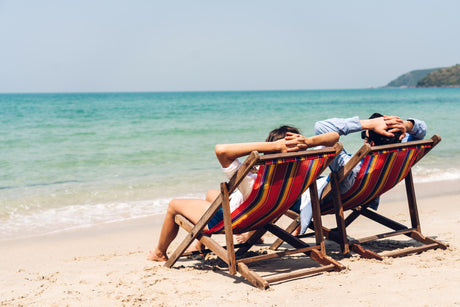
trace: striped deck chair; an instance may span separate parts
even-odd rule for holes
[[[323,191],[320,202],[321,215],[335,214],[336,218],[337,228],[331,230],[323,227],[323,231],[327,238],[339,243],[344,254],[350,253],[350,248],[365,258],[373,258],[382,260],[384,256],[389,257],[397,257],[434,248],[446,248],[445,244],[431,238],[422,235],[411,169],[419,160],[441,141],[440,135],[434,135],[431,139],[395,144],[372,147],[366,144],[362,147],[338,173],[332,173],[330,182]],[[368,208],[371,202],[403,180],[405,180],[406,191],[411,222],[410,228],[386,217]],[[398,235],[407,235],[424,245],[378,254],[368,249],[364,249],[360,244],[384,238]],[[358,239],[348,239],[346,228],[360,216],[364,216],[393,230],[389,232]],[[361,167],[354,184],[346,193],[340,195],[339,184],[361,160]],[[289,226],[288,230],[296,227],[299,223],[298,218]],[[276,242],[270,247],[275,250],[281,242]],[[345,220],[345,210],[352,210]],[[320,227],[315,224],[313,228]]]
[[[340,263],[327,256],[324,249],[324,239],[321,226],[317,232],[315,246],[311,246],[287,233],[282,229],[270,223],[284,214],[309,186],[312,198],[316,199],[315,210],[319,216],[319,204],[316,186],[316,179],[328,166],[342,149],[341,143],[325,149],[287,153],[260,155],[256,152],[252,152],[229,182],[221,184],[221,193],[201,218],[195,225],[183,216],[176,216],[176,223],[189,233],[164,265],[171,268],[180,256],[186,255],[185,251],[195,238],[199,240],[209,249],[201,252],[214,252],[217,256],[228,264],[230,274],[234,275],[238,272],[256,287],[263,289],[268,288],[270,283],[325,271],[339,271],[344,268]],[[321,265],[315,267],[264,278],[248,267],[247,263],[285,256],[295,253],[304,253]],[[244,258],[249,253],[246,253],[262,236],[267,230],[293,246],[294,250]],[[258,172],[251,194],[237,209],[230,213],[229,202],[229,195],[234,191],[245,176],[254,166],[258,166]],[[223,221],[207,231],[203,230],[215,214],[222,206],[224,216]],[[233,234],[243,233],[255,230],[245,244],[233,245]],[[211,234],[220,234],[225,233],[226,247],[222,246],[210,237]]]

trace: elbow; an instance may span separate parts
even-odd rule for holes
[[[215,147],[215,153],[218,160],[222,163],[222,161],[226,161],[230,159],[229,154],[229,149],[227,144],[217,144]]]
[[[320,121],[319,121],[315,123],[314,127],[315,135],[317,135],[321,134],[321,126],[322,126]]]
[[[340,135],[336,132],[328,132],[328,133],[324,135],[327,135],[327,137],[325,141],[325,146],[333,146],[339,141],[340,137]]]
[[[231,164],[233,160],[230,153],[228,144],[217,144],[215,147],[215,153],[218,160],[222,167],[226,168],[227,167]]]
[[[221,157],[225,156],[226,152],[225,148],[225,144],[218,144],[216,145],[215,146],[215,153],[218,158]]]
[[[314,127],[315,135],[318,135],[327,133],[333,130],[329,129],[327,121],[319,121],[315,123]]]
[[[333,144],[337,143],[339,141],[340,137],[339,133],[337,132],[332,132],[333,138],[332,136],[333,140]]]

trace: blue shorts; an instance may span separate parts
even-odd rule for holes
[[[290,210],[292,210],[297,213],[300,213],[301,199],[300,197],[290,208]]]
[[[216,225],[223,220],[223,210],[221,206],[214,216],[208,223],[208,229],[211,229]]]

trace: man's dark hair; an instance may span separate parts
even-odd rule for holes
[[[384,145],[388,144],[399,143],[401,142],[400,137],[402,133],[401,131],[393,132],[394,136],[392,137],[385,136],[377,133],[371,130],[367,130],[369,135],[368,138],[370,144],[371,140],[373,142],[375,146]],[[383,115],[379,113],[374,113],[368,118],[371,119],[381,117],[383,117]],[[362,131],[361,135],[364,140],[366,137],[366,131]]]
[[[290,126],[284,125],[280,127],[271,131],[266,139],[266,142],[273,142],[286,137],[287,132],[290,132],[300,134],[300,132],[297,128]]]

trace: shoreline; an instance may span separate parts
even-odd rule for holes
[[[74,233],[89,231],[93,228],[98,229],[106,227],[109,229],[111,224],[125,223],[128,225],[137,223],[142,224],[144,220],[157,219],[155,218],[163,217],[164,213],[155,214],[141,217],[135,217],[123,220],[109,221],[90,225],[74,226],[64,229],[55,230],[41,234],[20,234],[6,238],[0,238],[0,245],[4,242],[19,240],[26,240],[45,236],[64,235],[67,233]],[[448,179],[448,180],[428,182],[414,182],[417,199],[418,198],[427,198],[446,195],[460,194],[460,179]],[[404,185],[402,182],[393,189],[382,196],[382,202],[392,202],[405,200],[405,190]]]
[[[71,306],[92,305],[103,306],[126,305],[150,306],[154,305],[173,306],[188,304],[192,306],[215,304],[228,306],[236,304],[282,306],[305,303],[312,303],[330,306],[341,304],[360,306],[405,306],[409,300],[415,305],[460,305],[460,249],[460,186],[443,183],[438,185],[415,184],[422,230],[424,234],[450,244],[447,250],[432,250],[399,258],[392,258],[381,261],[340,257],[337,244],[327,241],[327,253],[347,267],[344,271],[321,274],[274,284],[266,291],[255,288],[238,275],[230,277],[226,269],[213,262],[182,259],[170,270],[159,263],[146,261],[147,252],[156,246],[163,215],[158,215],[121,222],[96,225],[92,227],[21,239],[0,242],[0,272],[3,278],[0,282],[0,305],[55,306],[67,305]],[[407,224],[407,205],[401,200],[404,196],[404,187],[400,185],[383,197],[378,211]],[[351,231],[358,236],[374,229],[366,220],[358,220]],[[302,259],[286,260],[293,269],[303,266]],[[384,240],[380,247],[391,247],[394,243]],[[177,238],[169,250],[170,254],[180,242]],[[401,244],[410,244],[411,240],[403,236]],[[267,234],[266,243],[274,239]],[[179,237],[183,237],[186,233],[180,230]],[[328,222],[332,216],[327,216],[323,219]],[[256,248],[266,248],[268,243]]]

